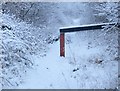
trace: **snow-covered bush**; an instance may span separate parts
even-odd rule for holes
[[[99,3],[93,2],[95,3],[91,3],[89,4],[93,11],[93,14],[95,18],[95,22],[99,22],[97,23],[102,22],[117,22],[118,20],[118,2],[103,2]]]
[[[4,14],[3,14],[1,18],[0,19],[2,24],[0,30],[1,41],[2,43],[0,45],[1,52],[0,55],[0,59],[2,67],[2,74],[0,76],[2,78],[2,82],[1,83],[3,87],[17,86],[18,85],[22,82],[23,77],[29,67],[30,69],[34,64],[34,59],[31,57],[36,54],[43,55],[44,55],[46,46],[46,44],[41,34],[34,34],[37,32],[38,28],[34,28],[30,25],[23,22],[19,22],[19,19],[17,22],[17,18],[15,21],[15,17]],[[36,31],[35,33],[33,32]],[[42,54],[39,54],[40,53]]]
[[[14,86],[18,85],[21,81],[21,76],[26,72],[26,68],[28,68],[32,66],[33,65],[33,61],[34,60],[30,59],[28,51],[29,46],[25,44],[24,43],[22,40],[18,40],[10,30],[7,29],[3,30],[2,28],[1,32],[3,33],[2,36],[3,37],[2,40],[1,48],[2,50],[1,58],[2,64],[1,62],[2,68],[2,85],[5,86]]]

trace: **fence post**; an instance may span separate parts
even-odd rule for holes
[[[61,56],[65,57],[65,37],[64,39],[65,35],[64,37],[65,34],[64,33],[60,33],[60,56],[63,57]]]

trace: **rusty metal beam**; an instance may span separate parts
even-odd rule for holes
[[[60,33],[60,56],[66,57],[65,56],[65,42],[64,44],[65,41],[65,37],[64,39],[65,35],[64,37],[65,34],[64,33]]]

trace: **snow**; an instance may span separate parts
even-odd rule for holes
[[[114,51],[112,52],[107,52],[106,50],[107,46],[112,46],[112,48],[117,45],[117,36],[112,35],[116,35],[116,33],[109,35],[109,36],[113,36],[113,41],[111,38],[109,43],[109,39],[104,40],[104,36],[105,30],[104,32],[99,31],[93,32],[92,31],[88,32],[70,33],[66,33],[65,36],[66,45],[65,46],[65,57],[60,57],[59,41],[52,43],[54,44],[49,44],[49,50],[46,51],[46,56],[41,56],[42,50],[40,54],[38,54],[30,55],[28,51],[26,51],[25,47],[26,43],[23,39],[22,41],[19,36],[15,36],[15,38],[11,37],[13,36],[13,31],[7,30],[1,32],[1,34],[3,33],[4,34],[3,38],[7,38],[3,40],[6,44],[10,41],[12,41],[10,45],[13,46],[13,51],[15,47],[16,48],[21,49],[21,45],[23,47],[22,50],[27,52],[25,54],[14,53],[10,52],[10,54],[19,57],[25,57],[29,59],[34,63],[34,67],[28,69],[23,66],[23,68],[18,68],[18,70],[20,70],[19,76],[22,76],[22,78],[11,76],[13,77],[10,81],[14,83],[15,82],[20,81],[19,85],[17,86],[18,87],[14,86],[8,88],[21,89],[90,89],[113,88],[117,87],[117,82],[118,82],[117,78],[118,74],[118,61],[114,60],[116,54],[108,54],[113,52],[117,49],[113,49]],[[10,68],[12,69],[6,69],[6,71],[10,74],[4,76],[7,78],[12,75],[9,73],[9,70],[15,69],[20,66],[15,62],[13,67]],[[15,22],[13,26],[11,27],[16,29],[16,24]],[[22,69],[26,71],[26,69],[27,69],[27,73],[22,72]],[[109,37],[107,36],[106,36],[107,39]],[[26,45],[29,47],[29,44]],[[26,27],[27,29],[30,27]],[[98,38],[98,40],[94,39]],[[22,62],[20,65],[22,66]],[[5,22],[7,22],[6,19]],[[20,22],[20,25],[22,26]],[[10,26],[8,23],[7,24]],[[93,35],[95,36],[90,36]]]
[[[37,51],[35,50],[41,50],[41,54],[39,51],[39,55],[45,55],[42,52],[46,51],[44,50],[45,46],[47,50],[47,48],[44,43],[44,47],[42,47],[43,45],[42,46],[43,41],[37,38],[36,40],[35,36],[29,31],[37,30],[39,30],[34,28],[30,25],[25,23],[26,22],[21,22],[17,20],[14,16],[10,16],[6,14],[3,14],[0,19],[2,22],[2,26],[5,26],[5,28],[0,28],[0,38],[2,41],[1,42],[0,47],[2,49],[0,55],[0,56],[2,67],[0,70],[2,70],[2,73],[0,75],[0,79],[3,79],[0,82],[1,83],[3,88],[11,88],[17,86],[18,86],[18,84],[22,83],[22,77],[26,74],[27,70],[32,68],[34,64],[34,59],[31,57],[35,55],[35,52],[37,55]],[[36,46],[38,46],[37,43],[35,47],[35,45],[36,41],[39,45],[39,47]],[[10,29],[6,28],[8,27],[12,28]]]
[[[57,5],[58,7],[52,13],[54,14],[50,18],[49,23],[45,22],[36,22],[36,19],[33,23],[37,24],[41,26],[40,28],[37,27],[17,19],[13,16],[8,15],[4,14],[0,19],[0,22],[2,19],[2,24],[12,28],[11,30],[6,28],[5,30],[1,28],[0,33],[0,38],[2,35],[2,42],[0,46],[3,50],[1,55],[0,53],[0,57],[2,60],[2,64],[3,68],[1,68],[2,72],[0,75],[0,77],[3,88],[22,89],[103,89],[117,88],[118,84],[118,40],[118,34],[117,30],[113,28],[113,27],[107,30],[108,27],[102,30],[94,31],[93,30],[74,33],[65,33],[65,57],[60,57],[59,31],[58,27],[65,26],[69,26],[71,27],[62,27],[65,28],[80,27],[79,24],[86,24],[90,23],[94,21],[93,17],[91,13],[93,13],[89,6],[86,7],[87,4],[79,4],[75,4],[72,10],[71,7],[72,3],[67,5],[62,3]],[[98,25],[102,25],[100,24],[91,24],[88,26]],[[83,27],[89,25],[80,25]],[[52,41],[58,38],[58,41]],[[73,13],[71,13],[72,11],[78,11]],[[49,12],[47,16],[44,17],[49,17]],[[72,25],[79,25],[77,26],[71,26]],[[87,10],[89,12],[83,12]],[[42,23],[45,23],[44,27]],[[103,24],[109,24],[107,23],[102,23]],[[48,12],[47,10],[44,12]],[[79,10],[83,10],[82,12]],[[33,10],[34,12],[34,7]],[[53,10],[49,11],[50,12]]]
[[[104,23],[92,24],[83,25],[75,26],[62,27],[58,29],[65,29],[70,28],[83,27],[88,27],[93,26],[106,25],[110,25],[108,24],[112,25],[110,24],[116,24],[116,22],[113,22],[109,23]],[[75,21],[76,21],[76,20],[75,19]],[[77,22],[77,24],[78,24],[78,23]]]
[[[92,48],[89,50],[87,49],[87,45],[85,41],[81,41],[80,46],[79,46],[78,42],[75,42],[71,44],[66,44],[66,57],[60,57],[59,50],[59,42],[57,42],[52,45],[50,45],[50,49],[45,57],[39,57],[39,55],[35,57],[36,68],[30,71],[29,72],[25,78],[25,82],[18,87],[19,88],[24,89],[93,89],[115,88],[117,85],[117,79],[116,79],[118,74],[117,73],[118,68],[117,64],[119,63],[113,61],[105,62],[98,64],[93,62],[95,57],[99,59],[101,58],[99,58],[102,53],[104,53],[104,50],[101,49],[104,47]],[[76,36],[75,34],[72,34],[72,40],[75,40]],[[76,69],[78,69],[78,70],[74,72],[72,71]],[[71,51],[70,49],[71,46]],[[78,52],[79,50],[79,54]]]

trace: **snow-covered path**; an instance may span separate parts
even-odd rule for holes
[[[77,84],[76,80],[70,77],[71,71],[72,73],[72,68],[70,67],[71,65],[66,62],[64,58],[60,58],[59,55],[59,43],[56,43],[52,45],[51,49],[48,53],[47,56],[40,58],[41,57],[36,57],[36,65],[37,65],[36,69],[35,69],[28,73],[25,79],[25,83],[18,87],[21,88],[44,88],[42,89],[46,88],[50,88],[53,89],[54,87],[57,88],[70,88],[72,87],[77,88]]]
[[[109,61],[103,61],[103,64],[95,63],[93,62],[97,60],[99,61],[100,54],[101,54],[105,53],[100,49],[102,48],[92,48],[88,50],[87,48],[87,44],[83,42],[79,45],[78,41],[71,43],[71,46],[77,46],[75,47],[70,47],[70,44],[67,44],[66,47],[66,57],[64,58],[59,56],[59,41],[55,43],[50,45],[50,49],[45,57],[41,57],[37,56],[34,57],[36,67],[32,70],[28,72],[26,77],[23,79],[25,79],[24,83],[19,86],[18,88],[33,89],[75,89],[82,88],[86,89],[93,88],[113,88],[117,86],[117,69],[118,71],[117,63],[116,61],[112,61],[108,62]],[[97,59],[95,59],[94,56],[97,57],[99,58]],[[82,50],[81,51],[81,52],[78,51]],[[72,71],[75,70],[77,71]]]

